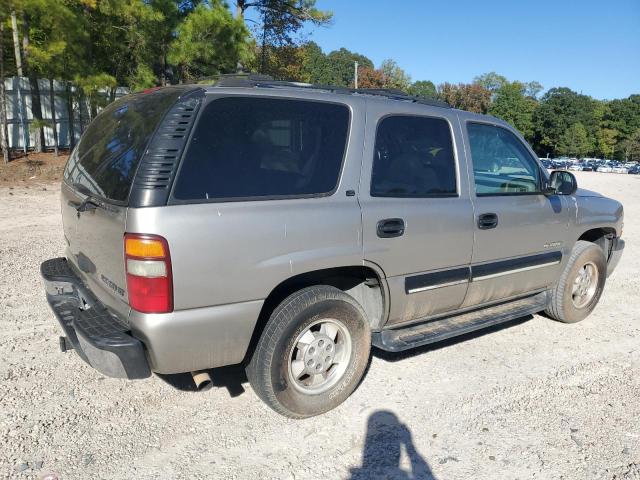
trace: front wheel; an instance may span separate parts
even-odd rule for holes
[[[247,369],[247,376],[253,389],[260,398],[279,414],[294,418],[305,418],[323,413],[334,408],[344,401],[355,389],[363,376],[369,359],[371,334],[362,307],[350,296],[338,289],[330,286],[313,286],[296,292],[285,299],[273,312],[261,336]]]
[[[575,323],[587,317],[593,310],[599,301],[605,284],[607,268],[607,262],[603,251],[598,245],[584,241],[578,241],[573,248],[571,256],[558,282],[551,291],[551,299],[546,313],[553,318],[564,323]]]

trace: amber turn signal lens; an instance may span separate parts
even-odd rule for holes
[[[164,250],[163,242],[155,239],[134,237],[125,239],[125,252],[127,256],[145,258],[162,258],[166,256],[166,252]]]

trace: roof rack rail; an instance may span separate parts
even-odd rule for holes
[[[266,82],[273,82],[274,80],[272,76],[260,74],[253,74],[236,73],[232,74],[220,74],[215,85],[223,87],[240,87],[255,86],[259,83]]]
[[[322,90],[340,94],[352,94],[378,96],[393,100],[408,101],[415,103],[446,108],[452,108],[445,102],[430,98],[411,96],[398,89],[354,88],[329,85],[324,85],[285,81],[274,80],[271,76],[259,74],[230,74],[226,75],[221,75],[215,85],[217,87],[243,87],[266,88],[296,88],[314,90]]]

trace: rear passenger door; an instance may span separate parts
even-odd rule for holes
[[[563,256],[567,255],[568,216],[567,199],[555,195],[546,196],[541,193],[545,178],[537,159],[524,142],[509,129],[497,123],[479,122],[475,119],[463,119],[466,114],[461,113],[466,139],[469,173],[473,182],[472,191],[475,219],[475,239],[472,263],[472,280],[463,306],[468,307],[510,298],[546,289],[559,277]]]
[[[362,210],[364,259],[380,266],[386,274],[391,296],[388,324],[393,325],[409,322],[456,309],[462,304],[467,290],[473,238],[472,220],[473,216],[464,169],[460,169],[456,148],[459,136],[457,117],[449,109],[373,100],[369,102],[367,113],[367,126],[363,167],[359,196]]]

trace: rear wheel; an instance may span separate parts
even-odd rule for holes
[[[558,282],[552,291],[552,297],[546,313],[554,319],[567,323],[576,323],[589,315],[598,303],[604,287],[606,278],[607,264],[604,253],[600,247],[590,242],[578,241],[574,247],[570,258]]]
[[[332,286],[313,286],[299,291],[286,298],[273,312],[258,343],[247,369],[247,376],[256,394],[279,414],[294,418],[305,418],[323,413],[339,405],[354,391],[363,375],[368,361],[370,349],[370,331],[362,308],[352,297]]]

